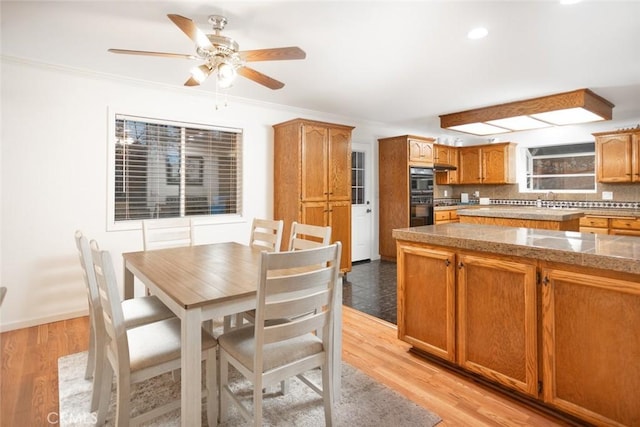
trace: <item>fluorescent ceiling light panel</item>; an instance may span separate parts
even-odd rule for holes
[[[533,118],[528,116],[518,116],[509,118],[487,121],[486,123],[511,130],[512,131],[517,131],[535,129],[547,127],[551,126],[551,124]]]
[[[478,135],[489,135],[509,132],[509,129],[502,128],[494,126],[484,123],[471,123],[469,124],[460,125],[451,127],[447,129],[449,129],[461,132],[473,134]]]
[[[532,114],[533,117],[555,125],[561,125],[585,123],[604,120],[602,117],[587,110],[582,108],[571,108],[569,109],[565,109],[547,112],[545,113]]]
[[[611,120],[613,104],[588,89],[579,90],[480,108],[440,116],[441,128],[454,130],[482,136],[515,131],[541,128],[550,125],[560,125],[584,123],[602,120]]]

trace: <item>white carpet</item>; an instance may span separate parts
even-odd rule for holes
[[[410,427],[415,426],[428,427],[436,425],[441,419],[351,366],[343,362],[341,399],[334,409],[335,418],[337,426],[395,426]],[[81,352],[60,358],[58,362],[59,377],[60,427],[80,427],[93,426],[95,422],[95,414],[88,413],[92,382],[84,379],[87,353]],[[264,425],[273,426],[324,426],[324,414],[322,398],[297,379],[290,382],[290,391],[283,397],[279,392],[266,395],[264,401]],[[179,398],[181,384],[172,380],[171,374],[166,374],[133,387],[133,413],[153,407],[155,402],[164,402]],[[179,410],[156,419],[149,426],[179,426]],[[242,418],[233,408],[229,413],[230,417],[222,426],[227,427],[243,425]],[[112,427],[115,405],[115,383],[107,424]],[[320,375],[317,369],[308,376],[317,379],[316,383],[320,384]],[[206,411],[203,410],[203,425],[205,425]],[[238,380],[238,387],[245,385]]]

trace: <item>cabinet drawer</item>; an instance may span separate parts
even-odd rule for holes
[[[635,230],[640,230],[640,218],[611,218],[611,229]]]
[[[640,230],[626,229],[611,229],[609,234],[615,235],[636,236],[640,237]]]
[[[436,211],[434,212],[435,220],[436,222],[443,221],[448,221],[450,218],[449,211]]]
[[[449,216],[451,220],[457,220],[459,218],[458,215],[457,210],[451,210]]]
[[[608,234],[608,228],[592,227],[587,227],[581,226],[579,230],[581,233],[600,234]]]
[[[608,218],[602,217],[589,216],[581,217],[579,222],[580,226],[591,227],[597,227],[608,228],[609,224]]]

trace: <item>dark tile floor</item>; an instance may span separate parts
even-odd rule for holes
[[[396,263],[386,261],[377,260],[354,263],[343,284],[343,304],[392,323],[397,324],[397,304],[396,281]]]

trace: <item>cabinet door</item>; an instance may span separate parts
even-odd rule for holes
[[[301,180],[301,192],[300,196],[302,201],[326,201],[328,194],[327,165],[328,153],[328,129],[324,127],[304,124],[302,127],[301,150],[301,162],[300,166]],[[291,167],[296,167],[296,165],[291,165]]]
[[[548,268],[542,270],[542,323],[543,397],[546,402],[596,425],[638,425],[640,418],[639,392],[640,388],[640,364],[637,359],[640,354],[640,334],[637,329],[640,324],[640,283]]]
[[[640,182],[640,133],[636,133],[632,135],[632,182]]]
[[[506,172],[507,166],[506,164],[508,160],[505,146],[497,146],[495,147],[487,146],[482,149],[482,182],[485,184],[501,184],[506,182]]]
[[[342,242],[341,267],[341,271],[351,271],[351,265],[351,201],[333,201],[328,203],[328,220],[327,225],[331,226],[332,230],[332,243],[338,241]]]
[[[477,184],[482,182],[480,149],[476,147],[467,147],[459,149],[459,157],[458,180],[460,184]]]
[[[397,258],[398,278],[398,338],[421,350],[451,362],[455,362],[455,252],[439,249],[432,249],[422,246],[418,247],[399,241]]]
[[[415,140],[413,139],[408,139],[409,149],[409,161],[414,164],[426,166],[433,166],[434,158],[435,157],[434,152],[433,144],[429,142]]]
[[[328,209],[326,201],[321,201],[317,202],[302,202],[300,209],[300,217],[299,222],[312,225],[325,226],[328,224]],[[289,236],[283,236],[283,240],[289,238]]]
[[[622,134],[620,135],[615,135],[596,137],[597,159],[597,180],[600,182],[608,182],[612,183],[619,182],[632,182],[632,139],[630,134]]]
[[[536,263],[513,262],[505,259],[463,254],[458,256],[458,363],[463,367],[511,388],[533,396],[537,396],[538,379],[536,293]]]
[[[328,152],[329,150],[328,173],[329,199],[334,201],[338,200],[351,201],[351,131],[338,128],[329,128],[329,137]]]

